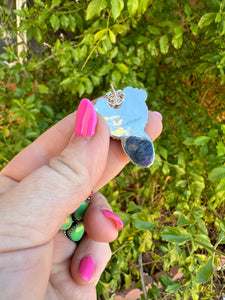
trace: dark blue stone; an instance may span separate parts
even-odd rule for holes
[[[151,139],[144,138],[142,137],[131,136],[126,138],[122,139],[122,145],[124,149],[124,150],[133,163],[141,167],[148,167],[153,163],[154,159],[154,147],[152,142]]]

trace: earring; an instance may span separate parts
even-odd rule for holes
[[[64,224],[61,228],[62,231],[64,231],[65,236],[71,240],[71,241],[76,242],[80,241],[84,234],[85,230],[85,228],[83,222],[83,218],[87,209],[88,209],[91,198],[93,194],[93,191],[88,198],[82,203],[78,209],[74,211],[71,215],[67,216],[66,220]]]
[[[107,93],[106,95],[98,99],[95,105],[96,111],[104,117],[110,129],[112,138],[120,139],[125,153],[135,165],[142,167],[148,167],[154,163],[155,153],[153,143],[150,137],[144,131],[148,118],[148,109],[146,103],[147,93],[143,90],[131,87],[127,87],[123,90],[119,90],[115,91],[113,85],[111,85],[112,91]]]

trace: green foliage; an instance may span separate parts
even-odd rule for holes
[[[159,110],[163,115],[164,130],[160,138],[155,142],[156,158],[154,165],[149,169],[142,169],[128,165],[120,175],[102,190],[113,208],[124,221],[124,227],[116,241],[111,245],[113,254],[112,258],[98,285],[98,291],[103,299],[113,299],[113,293],[123,286],[129,287],[132,281],[136,281],[136,286],[141,287],[139,271],[136,265],[137,258],[141,252],[146,253],[151,257],[149,274],[153,276],[156,268],[163,268],[168,275],[160,277],[161,289],[156,281],[148,291],[149,299],[157,299],[162,296],[166,299],[210,299],[220,292],[215,284],[216,268],[223,253],[225,241],[224,205],[225,193],[225,127],[224,123],[225,43],[225,1],[211,0],[196,1],[128,0],[98,0],[87,1],[35,0],[32,7],[25,7],[20,11],[14,10],[13,15],[2,3],[0,7],[0,39],[9,34],[15,39],[17,32],[15,14],[21,18],[18,31],[21,36],[26,32],[28,41],[25,50],[18,55],[16,47],[12,44],[6,45],[4,53],[0,57],[0,96],[1,116],[0,120],[1,136],[0,142],[1,150],[0,163],[2,167],[17,153],[37,137],[50,126],[75,109],[81,97],[95,98],[109,90],[109,84],[113,83],[116,88],[123,88],[129,85],[145,89],[149,96],[147,101],[151,110]],[[177,265],[184,278],[174,282],[170,276],[170,268]],[[38,50],[34,50],[34,41]]]

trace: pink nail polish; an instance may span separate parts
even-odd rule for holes
[[[153,111],[153,113],[154,113],[160,118],[161,122],[163,118],[161,113],[157,111]]]
[[[108,218],[112,220],[114,223],[117,230],[121,230],[123,227],[123,223],[122,221],[117,215],[110,211],[105,209],[101,210],[103,215]]]
[[[88,256],[85,256],[81,261],[79,267],[79,272],[81,276],[85,281],[89,282],[91,279],[93,275],[95,267],[94,262],[92,257]]]
[[[97,121],[97,115],[93,105],[89,99],[83,98],[85,99],[82,99],[79,105],[77,112],[75,124],[75,135],[78,136],[85,137],[92,136],[95,132]]]

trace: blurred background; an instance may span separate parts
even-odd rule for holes
[[[98,299],[114,299],[116,294],[125,295],[130,289],[139,288],[143,293],[141,299],[223,299],[225,291],[225,206],[225,102],[224,97],[225,71],[225,1],[171,0],[94,0],[90,1],[60,0],[6,1],[0,0],[0,163],[1,169],[15,155],[48,128],[75,109],[83,97],[93,99],[110,91],[110,82],[117,90],[132,86],[146,90],[148,94],[147,103],[150,110],[162,112],[164,131],[155,143],[156,157],[155,164],[148,169],[142,169],[130,164],[102,190],[115,211],[123,220],[125,225],[118,238],[111,246],[113,255],[98,285]]]

